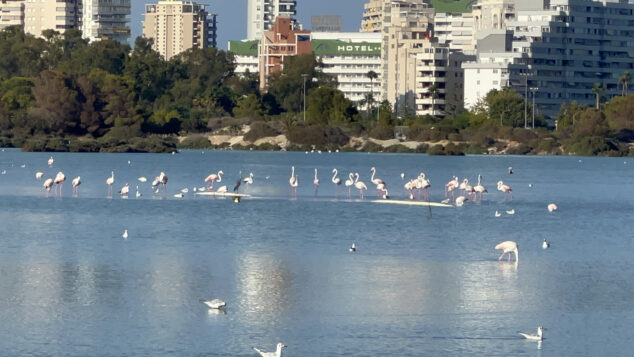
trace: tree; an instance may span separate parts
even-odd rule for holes
[[[321,124],[336,125],[345,124],[351,122],[354,116],[357,112],[355,108],[349,100],[345,97],[341,91],[325,86],[312,90],[308,98],[308,105],[307,114],[308,122],[312,124]]]
[[[628,87],[629,83],[631,80],[631,74],[628,72],[623,72],[619,78],[619,83],[623,84],[622,85],[622,95],[625,96],[628,94]]]
[[[493,89],[486,95],[482,110],[486,112],[489,119],[492,123],[500,121],[503,122],[499,125],[508,125],[514,127],[518,127],[523,126],[524,120],[523,116],[524,98],[512,88],[508,87],[499,90]]]
[[[575,101],[571,103],[563,103],[560,108],[559,112],[557,115],[557,129],[561,128],[574,127],[579,117],[587,108],[585,105],[579,104]]]
[[[435,99],[437,98],[439,91],[439,87],[434,83],[428,87],[428,92],[431,96],[432,100],[432,106],[431,111],[433,116],[435,111],[434,109],[435,103]]]
[[[240,118],[245,118],[262,119],[263,110],[261,101],[256,94],[250,94],[238,100],[237,105],[234,109],[234,113],[235,117]]]
[[[596,97],[596,109],[599,110],[600,100],[601,95],[604,91],[603,85],[599,83],[595,83],[591,90],[595,95]]]
[[[45,70],[35,79],[32,93],[35,101],[33,108],[29,110],[29,116],[35,120],[45,124],[43,130],[58,133],[75,132],[79,125],[79,108],[77,100],[78,93],[74,90],[72,81],[69,77],[62,73]]]
[[[634,95],[630,95],[628,96],[619,96],[612,98],[612,100],[604,106],[605,117],[610,129],[616,132],[625,129],[634,131]]]
[[[370,92],[370,96],[366,98],[368,106],[368,110],[372,108],[373,100],[374,99],[373,94],[373,80],[378,78],[378,74],[374,71],[370,70],[366,75],[370,80],[371,81]]]

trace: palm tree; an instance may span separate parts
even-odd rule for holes
[[[365,104],[366,106],[366,117],[370,116],[369,115],[370,109],[373,105],[374,100],[373,95],[372,93],[366,93],[363,100],[361,100],[362,105]]]
[[[628,85],[631,80],[631,74],[628,72],[624,72],[619,78],[619,83],[621,83],[623,88],[622,95],[625,96],[628,94]]]
[[[604,90],[603,86],[599,83],[595,83],[591,91],[596,95],[596,109],[599,110],[600,101],[600,97]]]
[[[370,79],[371,83],[370,92],[370,96],[373,100],[373,80],[378,78],[378,74],[374,71],[370,70],[372,71],[367,72],[366,76]],[[368,104],[369,105],[369,109],[371,108],[372,104],[370,101]]]
[[[428,91],[431,95],[432,101],[432,106],[431,111],[432,109],[432,115],[434,115],[434,113],[435,97],[436,99],[439,91],[439,90],[438,86],[434,83],[428,87]]]

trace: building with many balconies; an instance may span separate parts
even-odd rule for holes
[[[82,14],[82,22],[81,26],[84,37],[90,41],[95,41],[105,39],[111,39],[125,44],[129,40],[131,33],[129,25],[129,16],[131,12],[131,5],[130,0],[77,0],[83,1]],[[65,3],[58,0],[57,5]]]
[[[295,20],[296,10],[296,0],[248,0],[247,11],[247,40],[260,40],[264,31],[271,30],[277,17],[285,17],[290,18],[293,23],[295,28],[301,29],[301,25]]]

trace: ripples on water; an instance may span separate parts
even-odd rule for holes
[[[0,217],[3,227],[0,252],[0,350],[5,355],[211,355],[254,355],[253,346],[272,351],[278,341],[286,342],[288,356],[339,355],[624,355],[633,337],[632,235],[630,228],[632,169],[620,159],[549,157],[474,157],[452,158],[404,155],[205,152],[191,151],[176,155],[55,154],[55,168],[46,168],[48,155],[7,151],[0,153],[0,168],[8,171],[0,177]],[[345,189],[336,190],[330,181],[332,167],[338,167],[342,178],[357,170],[368,185],[371,166],[377,166],[377,176],[387,181],[392,196],[403,197],[401,171],[409,178],[424,170],[432,181],[432,201],[443,199],[443,184],[454,175],[475,179],[480,172],[489,191],[483,203],[445,209],[409,206],[386,206],[345,199]],[[225,199],[194,198],[191,193],[179,201],[171,196],[183,187],[202,186],[204,176],[222,169],[226,174],[222,184],[232,187],[241,169],[244,176],[254,171],[253,197],[237,204]],[[165,170],[169,177],[167,194],[155,200],[148,184],[141,185],[142,199],[106,199],[105,179],[115,170],[115,191],[126,182],[135,185],[137,176],[152,177]],[[63,198],[47,198],[33,174],[40,169],[50,178],[60,169],[68,176]],[[504,239],[520,243],[519,265],[498,262],[493,246]],[[226,313],[210,314],[198,299],[218,297],[228,301]],[[539,323],[547,327],[543,344],[521,340],[516,332],[534,332]],[[513,187],[515,199],[505,204],[493,185],[500,178]],[[289,200],[290,165],[295,165],[301,180],[297,199]],[[82,175],[79,198],[71,197],[70,179]],[[316,166],[320,173],[319,196],[315,199],[311,172]],[[514,208],[517,214],[494,218],[493,211]],[[545,205],[555,201],[561,210],[549,215]],[[542,239],[551,241],[551,249],[541,250]],[[347,252],[352,241],[359,247],[355,254]],[[129,230],[128,241],[120,238],[124,228]],[[515,175],[508,175],[506,167],[513,166]]]

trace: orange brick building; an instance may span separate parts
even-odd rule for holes
[[[301,30],[295,29],[292,20],[287,17],[277,17],[274,24],[270,30],[264,32],[258,48],[260,89],[264,91],[268,85],[268,78],[271,73],[277,72],[282,70],[285,57],[312,53],[311,34],[309,30]]]

